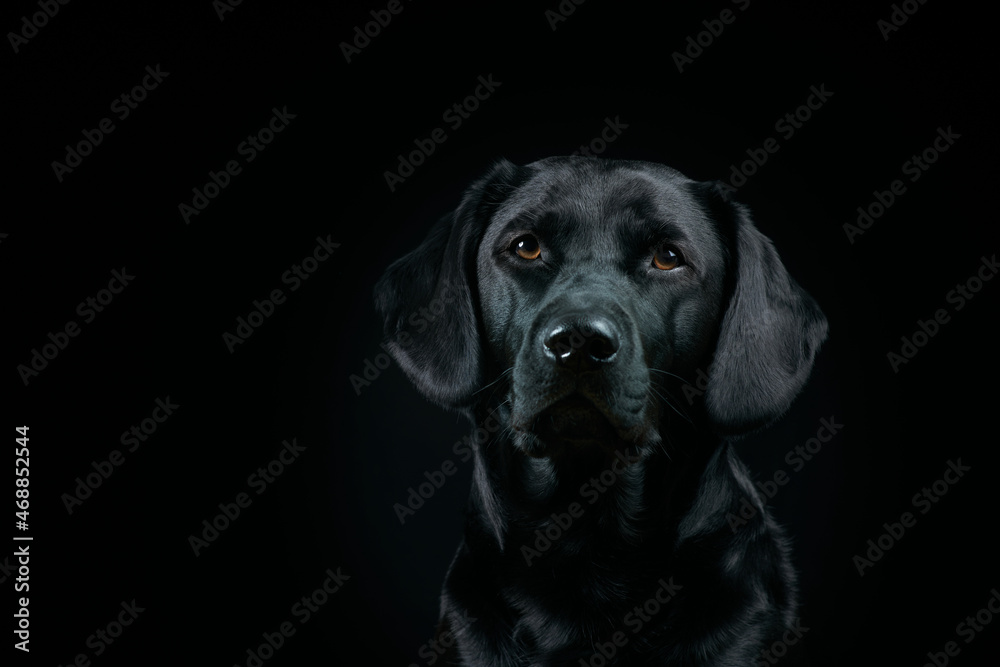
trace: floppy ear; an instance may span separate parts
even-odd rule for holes
[[[375,288],[376,307],[383,317],[387,348],[409,378],[427,398],[446,408],[461,408],[469,406],[482,381],[483,365],[480,342],[475,262],[479,243],[492,213],[514,187],[519,168],[506,160],[501,160],[484,176],[467,189],[457,209],[439,220],[422,243],[390,266]]]
[[[733,223],[731,261],[732,280],[730,300],[722,322],[705,396],[708,415],[717,429],[725,435],[740,435],[764,426],[783,414],[804,385],[811,371],[814,356],[827,334],[827,320],[814,300],[788,274],[770,240],[755,228],[745,207],[737,203],[728,203]]]

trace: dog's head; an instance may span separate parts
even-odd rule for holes
[[[764,426],[785,411],[808,377],[815,352],[826,336],[827,322],[816,304],[787,273],[769,240],[755,229],[745,208],[726,199],[717,185],[692,181],[670,168],[650,163],[561,156],[518,167],[504,160],[467,190],[457,210],[441,219],[421,245],[392,265],[376,288],[376,302],[384,317],[389,348],[408,376],[427,397],[445,407],[467,409],[490,400],[502,404],[517,446],[531,456],[549,456],[573,447],[639,448],[657,442],[668,414],[675,411],[731,436]],[[691,406],[680,389],[707,375],[707,385]]]

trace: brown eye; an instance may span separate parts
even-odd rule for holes
[[[518,238],[513,242],[512,247],[518,256],[526,260],[533,260],[538,258],[541,253],[540,245],[535,237],[531,235],[525,235]]]
[[[672,249],[668,247],[660,247],[655,250],[653,258],[653,265],[660,270],[667,271],[677,268],[681,263],[680,256]]]

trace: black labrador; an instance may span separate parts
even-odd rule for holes
[[[719,184],[696,182],[658,163],[555,156],[522,167],[503,160],[467,190],[456,210],[439,221],[421,245],[391,265],[375,290],[391,354],[422,393],[441,406],[463,412],[477,425],[473,483],[464,538],[450,567],[442,593],[439,644],[452,647],[439,664],[503,667],[519,665],[753,665],[782,654],[798,640],[795,579],[784,539],[728,441],[780,417],[806,381],[828,326],[818,305],[788,274],[771,244]],[[411,317],[428,303],[435,318]]]

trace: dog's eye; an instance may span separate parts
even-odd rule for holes
[[[537,239],[533,236],[529,234],[516,238],[512,244],[513,251],[522,259],[531,260],[537,259],[541,253],[541,249]]]
[[[663,246],[655,249],[653,257],[653,266],[660,270],[668,271],[676,268],[682,263],[680,255],[670,247]]]

